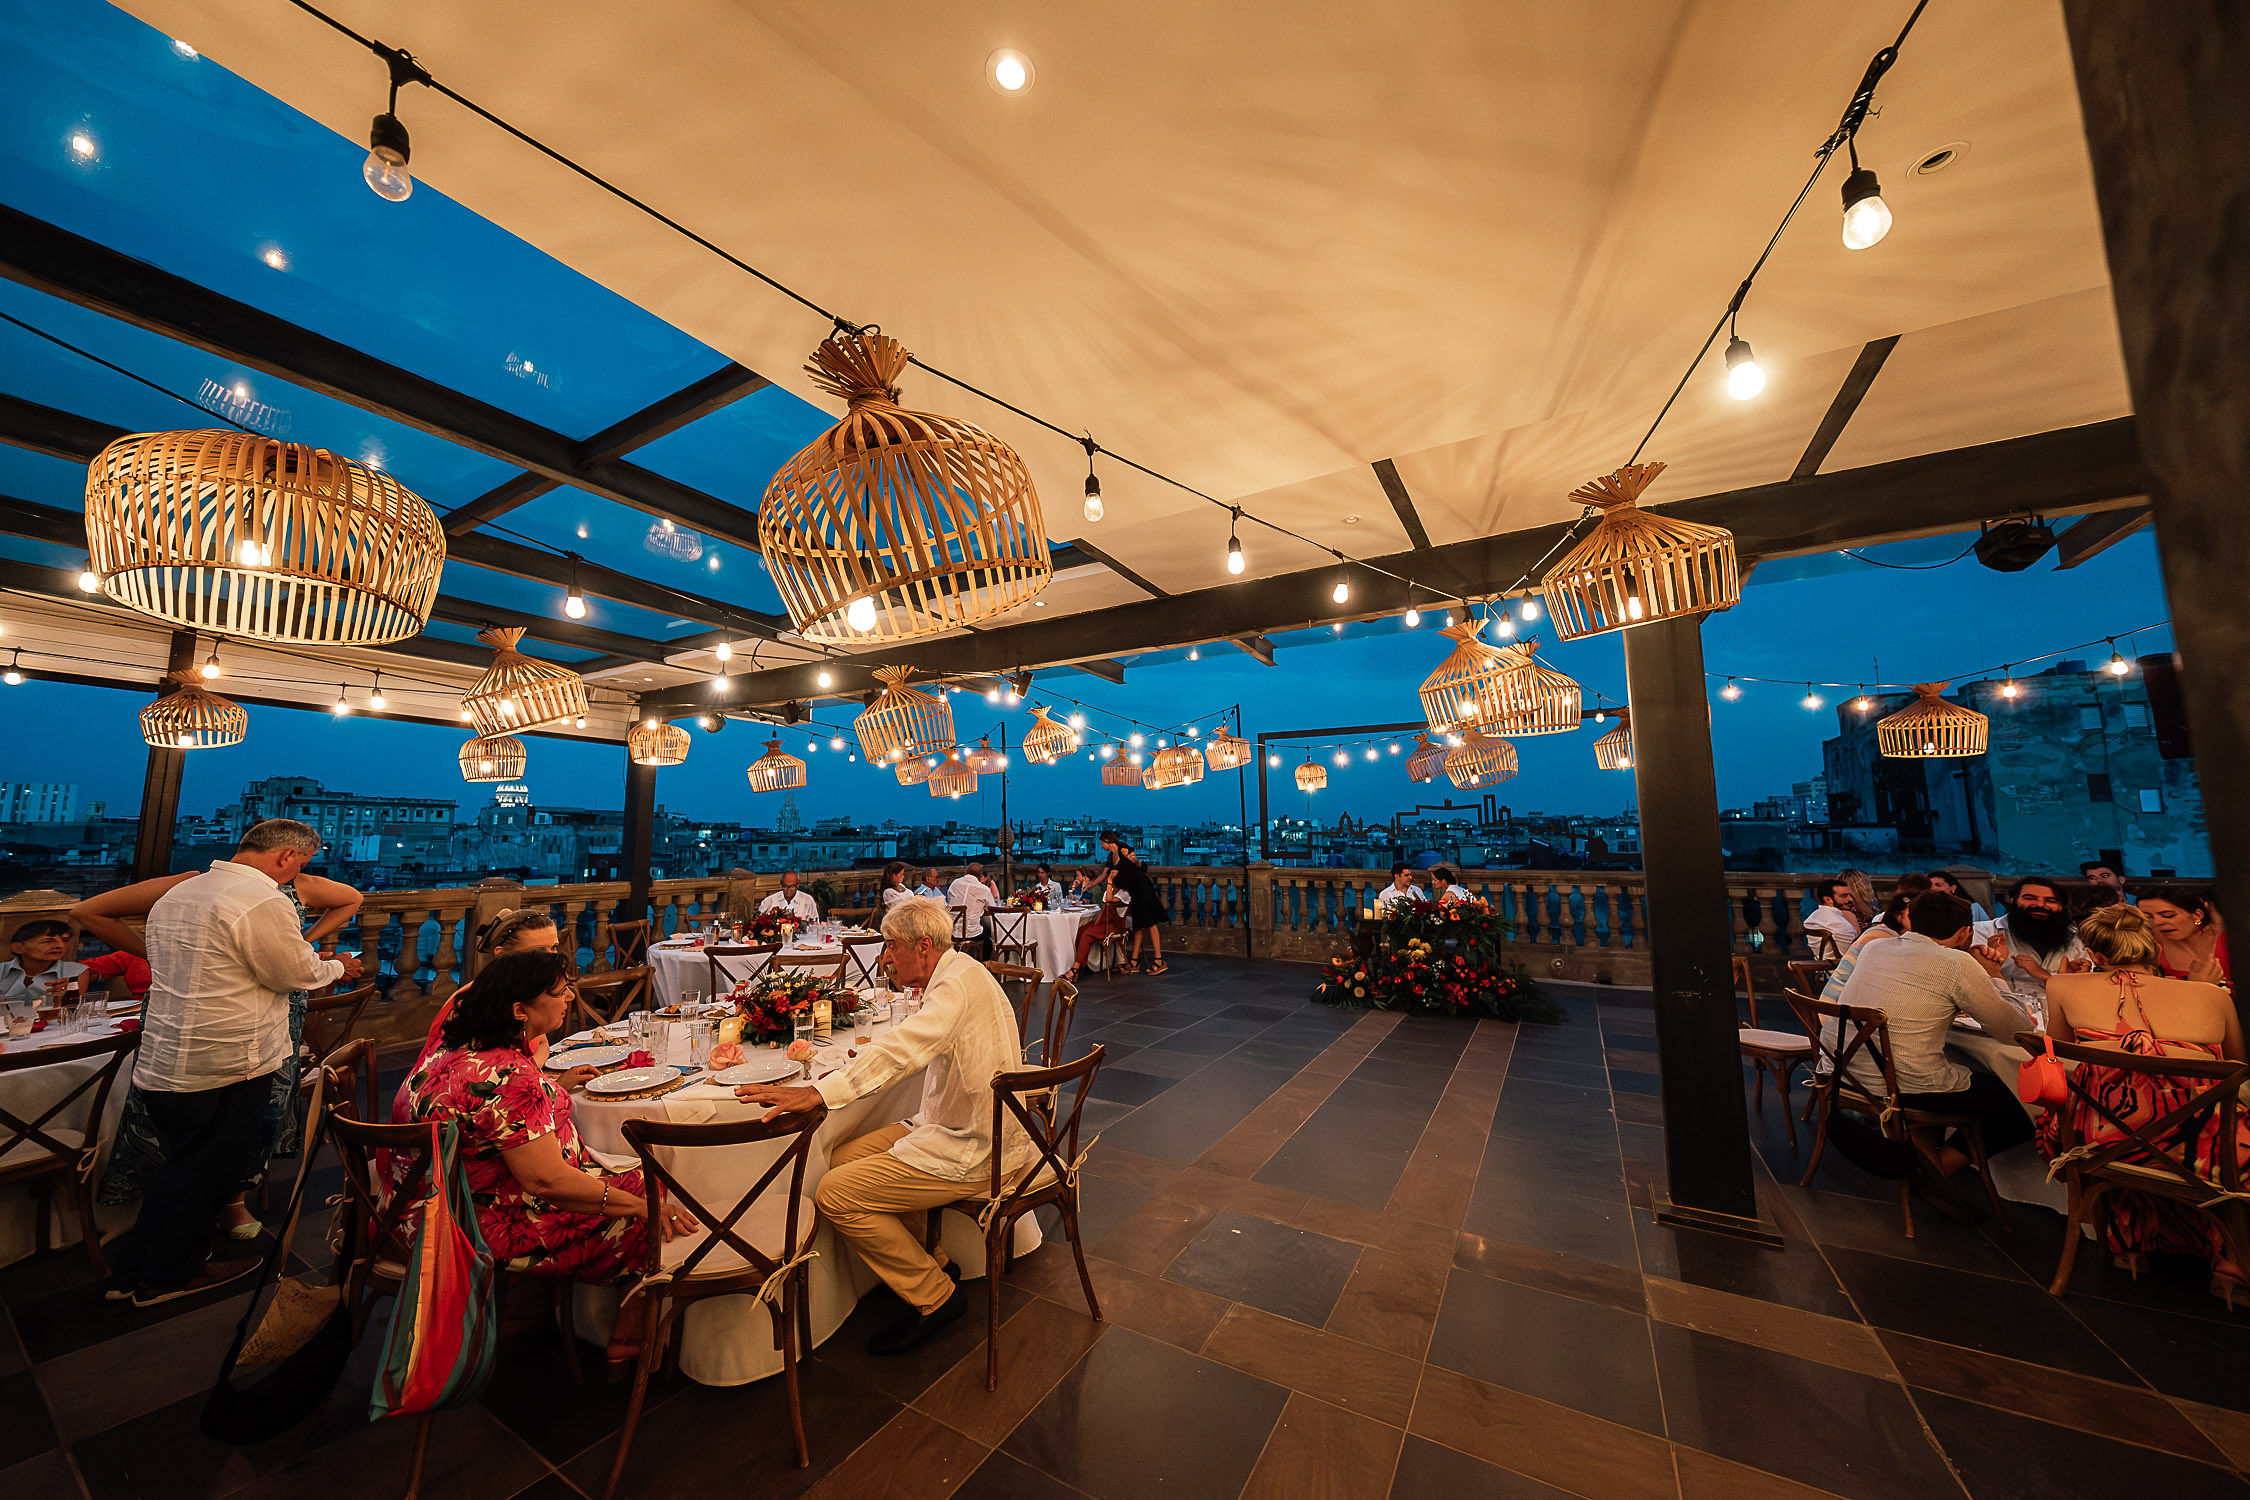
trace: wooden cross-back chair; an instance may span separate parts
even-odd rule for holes
[[[826,920],[844,924],[865,924],[878,915],[879,907],[870,905],[857,907],[835,907],[830,909],[826,915]]]
[[[1914,1131],[1959,1129],[2002,1230],[2012,1230],[1990,1173],[1981,1122],[1974,1117],[1905,1107],[1901,1102],[1889,1043],[1886,1013],[1880,1009],[1823,1002],[1789,989],[1784,994],[1827,1065],[1814,1090],[1819,1108],[1814,1147],[1799,1186],[1809,1186],[1824,1154],[1830,1117],[1839,1108],[1873,1116],[1882,1135],[1906,1148],[1914,1168],[1898,1180],[1898,1195],[1906,1237],[1914,1238],[1911,1185],[1915,1171],[1928,1170],[1911,1137]],[[1882,1079],[1879,1088],[1850,1073],[1850,1064],[1863,1059]],[[1937,1181],[1934,1191],[1950,1195],[1947,1185]]]
[[[717,996],[730,992],[738,982],[755,979],[781,951],[782,945],[777,943],[746,945],[708,945],[704,951],[710,968],[710,995]]]
[[[574,983],[575,994],[573,1017],[580,1029],[615,1023],[634,1009],[645,1009],[651,971],[644,966],[578,976]]]
[[[609,925],[609,964],[614,970],[646,965],[650,923],[645,917],[622,921],[612,921]]]
[[[803,1195],[809,1148],[827,1110],[819,1106],[804,1114],[693,1125],[638,1119],[624,1121],[621,1132],[640,1158],[650,1225],[660,1224],[665,1198],[694,1216],[709,1233],[667,1241],[655,1230],[647,1236],[640,1295],[651,1298],[631,1396],[602,1500],[610,1500],[620,1481],[642,1409],[650,1373],[661,1361],[677,1323],[692,1303],[712,1296],[751,1294],[767,1305],[782,1366],[798,1467],[810,1465],[799,1389],[798,1360],[812,1344],[808,1259],[816,1228],[813,1204]],[[725,1213],[706,1206],[672,1169],[673,1153],[790,1138],[787,1146]],[[787,1190],[769,1194],[787,1171]]]
[[[799,970],[824,973],[838,985],[844,982],[847,965],[846,955],[840,950],[834,954],[815,953],[795,954],[784,952],[774,955],[770,962],[776,969]]]
[[[378,995],[374,983],[367,983],[350,990],[311,997],[308,1001],[302,1032],[302,1047],[314,1058],[325,1058],[349,1042],[366,1007]]]
[[[1735,983],[1747,1000],[1748,1026],[1738,1026],[1738,1045],[1741,1056],[1753,1063],[1753,1106],[1762,1119],[1763,1099],[1769,1076],[1774,1084],[1793,1154],[1797,1149],[1796,1119],[1792,1112],[1791,1079],[1795,1068],[1814,1059],[1817,1050],[1811,1039],[1790,1032],[1764,1029],[1759,1025],[1757,987],[1748,958],[1736,957],[1733,961]]]
[[[1029,958],[1036,946],[1028,936],[1031,913],[995,905],[987,910],[984,917],[986,939],[991,957],[1003,963],[1014,964]]]
[[[878,961],[886,940],[879,934],[871,936],[843,937],[840,942],[846,960],[845,979],[847,983],[864,988],[884,986],[884,975]]]
[[[2250,1062],[2194,1056],[2141,1055],[2055,1039],[2054,1055],[2078,1066],[2067,1073],[2071,1102],[2052,1112],[2058,1119],[2056,1162],[2069,1194],[2064,1244],[2051,1292],[2060,1297],[2069,1282],[2083,1224],[2092,1222],[2098,1240],[2106,1238],[2107,1196],[2120,1191],[2151,1194],[2208,1214],[2219,1227],[2231,1258],[2239,1264],[2250,1251],[2250,1197],[2244,1196],[2241,1154],[2237,1142],[2241,1087],[2250,1079]],[[2158,1092],[2185,1095],[2175,1107],[2137,1127],[2119,1118],[2086,1083],[2089,1066],[2144,1075]],[[2089,1109],[2117,1133],[2104,1141],[2089,1141],[2081,1131],[2080,1106]],[[2039,1033],[2018,1033],[2016,1044],[2035,1056],[2049,1040]],[[2207,1139],[2217,1147],[2207,1158],[2200,1146]]]
[[[1083,1057],[1065,1065],[995,1074],[992,1141],[1003,1142],[1006,1122],[1012,1117],[1030,1139],[1037,1154],[1016,1172],[1003,1173],[1001,1151],[992,1152],[990,1178],[984,1191],[928,1211],[924,1244],[937,1245],[944,1211],[957,1211],[976,1221],[984,1235],[988,1286],[988,1390],[996,1390],[999,1373],[999,1306],[1016,1220],[1051,1203],[1056,1208],[1071,1247],[1090,1314],[1098,1322],[1101,1314],[1080,1241],[1077,1178],[1086,1153],[1078,1145],[1082,1110],[1106,1052],[1098,1043]]]
[[[1820,998],[1824,993],[1829,977],[1839,965],[1839,960],[1792,960],[1787,965],[1795,981],[1795,986],[1800,993]]]
[[[32,1187],[38,1223],[36,1249],[49,1248],[54,1183],[61,1178],[71,1185],[83,1243],[92,1264],[104,1276],[110,1274],[93,1214],[94,1176],[107,1100],[122,1065],[136,1051],[142,1033],[133,1030],[40,1049],[27,1048],[0,1053],[0,1075],[90,1059],[103,1060],[33,1118],[19,1115],[0,1102],[0,1184],[27,1183]],[[89,1092],[91,1096],[85,1130],[53,1123]]]

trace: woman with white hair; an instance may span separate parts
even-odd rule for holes
[[[899,985],[922,988],[922,1008],[876,1041],[859,1047],[856,1061],[810,1086],[741,1086],[737,1098],[771,1107],[765,1118],[843,1106],[919,1069],[927,1072],[917,1119],[888,1124],[838,1147],[814,1196],[819,1209],[877,1274],[909,1305],[903,1317],[877,1334],[868,1347],[876,1355],[904,1354],[962,1316],[968,1302],[943,1257],[924,1250],[919,1232],[926,1210],[970,1196],[991,1175],[994,1075],[1024,1067],[1015,1014],[1001,986],[983,966],[952,949],[953,919],[944,903],[918,897],[893,905],[882,919],[882,963],[890,967]],[[999,1144],[1004,1172],[1020,1170],[1032,1156],[1032,1143],[1012,1117]]]

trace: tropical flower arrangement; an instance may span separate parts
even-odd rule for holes
[[[1382,909],[1364,909],[1354,954],[1332,959],[1315,998],[1337,1005],[1444,1015],[1483,1015],[1512,1020],[1556,1019],[1559,1010],[1536,990],[1524,968],[1507,957],[1503,945],[1512,932],[1512,924],[1478,903],[1404,900]]]
[[[742,1020],[741,1039],[755,1046],[793,1040],[797,1013],[810,1010],[821,999],[829,1001],[833,1026],[844,1026],[862,1004],[862,996],[821,971],[770,966],[753,979],[740,981],[729,998]]]
[[[801,924],[799,918],[793,913],[777,908],[754,914],[742,927],[743,935],[750,941],[761,944],[774,943],[785,943]]]
[[[1011,897],[1008,904],[1016,910],[1042,912],[1048,910],[1048,901],[1044,890],[1039,887],[1032,887],[1018,892]]]

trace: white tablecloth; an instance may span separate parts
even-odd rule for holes
[[[1034,945],[1035,964],[1049,981],[1068,970],[1074,961],[1076,941],[1080,927],[1095,915],[1095,909],[1089,908],[1024,913],[1024,937]],[[988,914],[988,924],[995,919]]]
[[[740,1385],[780,1372],[770,1314],[752,1295],[738,1295],[705,1300],[690,1307],[681,1329],[680,1368],[690,1378],[706,1385]],[[573,1117],[584,1144],[606,1154],[631,1155],[621,1127],[630,1118],[664,1119],[679,1123],[709,1123],[747,1118],[763,1110],[735,1102],[729,1089],[698,1083],[657,1099],[608,1104],[582,1092],[574,1098]],[[860,1297],[880,1284],[875,1274],[823,1220],[813,1241],[816,1257],[808,1266],[814,1342],[824,1341],[848,1318]],[[816,1133],[807,1162],[804,1189],[808,1199],[826,1171],[832,1150],[856,1137],[913,1115],[920,1107],[924,1076],[917,1072],[829,1114]],[[666,1162],[707,1207],[723,1213],[784,1149],[784,1141],[690,1150],[685,1167]],[[984,1275],[984,1243],[973,1221],[960,1214],[943,1215],[943,1244],[966,1280]],[[603,1342],[614,1322],[617,1292],[609,1287],[579,1287],[576,1324],[584,1335]],[[1012,1252],[1020,1256],[1038,1248],[1042,1237],[1033,1216],[1017,1220]],[[783,1177],[768,1192],[786,1190]]]
[[[2048,1180],[2049,1162],[2034,1140],[1993,1155],[1988,1163],[1996,1190],[2005,1199],[2048,1207],[2059,1213],[2067,1213],[2067,1190],[2060,1177]],[[1947,1038],[1946,1050],[1967,1066],[1996,1075],[2013,1090],[2020,1065],[2029,1058],[2015,1043],[1956,1025]],[[2036,1106],[2025,1106],[2036,1122],[2044,1111]]]
[[[658,1004],[668,1006],[678,1003],[683,987],[691,987],[708,995],[712,987],[712,964],[705,948],[690,945],[656,944],[649,949],[652,988]],[[763,970],[770,958],[765,954],[739,956],[727,960],[729,972],[738,977],[749,977]],[[786,954],[837,957],[843,951],[838,947],[817,948],[792,945],[781,950]],[[849,983],[859,978],[847,963],[846,979]],[[873,948],[869,948],[868,963],[874,963]]]
[[[0,1073],[0,1106],[29,1123],[87,1079],[99,1073],[109,1058],[100,1056]],[[37,1211],[32,1188],[27,1182],[0,1187],[0,1266],[33,1254],[37,1247]],[[52,1178],[54,1195],[49,1241],[52,1246],[75,1246],[81,1237],[75,1193],[66,1180]],[[127,1058],[111,1090],[98,1128],[104,1159],[130,1083],[131,1058]],[[51,1027],[32,1036],[7,1041],[8,1054],[89,1040],[84,1030],[61,1034]],[[91,1088],[43,1128],[87,1131],[94,1092]],[[114,1209],[97,1209],[97,1226],[107,1232],[129,1226],[137,1210],[129,1205]],[[0,1142],[15,1133],[0,1125]]]

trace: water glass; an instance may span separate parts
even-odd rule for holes
[[[705,993],[702,989],[693,987],[683,987],[680,993],[680,1005],[683,1013],[692,1013],[704,1003]]]
[[[648,1043],[651,1027],[651,1016],[647,1010],[634,1010],[627,1017],[630,1041],[634,1050],[648,1050]]]
[[[6,1008],[6,1029],[8,1037],[19,1039],[29,1035],[35,1022],[35,1012],[30,1006],[10,1004]]]

